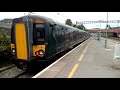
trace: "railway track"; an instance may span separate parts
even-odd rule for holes
[[[14,78],[31,78],[33,76],[27,73],[29,72],[24,71],[26,72],[23,72],[15,76]]]
[[[30,78],[36,74],[38,72],[31,72],[19,69],[13,64],[9,66],[4,68],[0,69],[0,78]]]
[[[20,74],[24,72],[24,71],[19,69],[14,65],[10,65],[12,66],[6,67],[6,68],[1,70],[0,73],[0,78],[13,78]]]
[[[0,68],[0,72],[2,72],[13,67],[15,67],[15,65],[13,64],[11,65],[10,65],[6,67]]]
[[[18,68],[13,64],[7,67],[5,67],[1,69],[0,70],[0,78],[31,78],[35,75],[40,71],[46,67],[48,67],[46,66],[50,63],[46,63],[43,67],[43,65],[39,67],[40,68],[36,70],[36,68],[34,68],[34,69],[30,71],[31,70],[28,71],[22,70]]]

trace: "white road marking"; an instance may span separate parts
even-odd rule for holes
[[[108,50],[112,51],[112,49],[106,49],[104,50]]]
[[[114,45],[108,45],[111,46],[116,46]]]

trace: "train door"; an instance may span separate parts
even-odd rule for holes
[[[33,56],[35,56],[43,58],[46,54],[46,50],[44,49],[46,49],[45,40],[45,23],[33,23]]]
[[[61,37],[62,32],[60,28],[60,26],[57,26],[55,31],[56,35],[55,33],[56,43],[56,48],[57,52],[61,51],[61,48],[62,44],[61,46],[62,40],[62,35]]]
[[[59,25],[57,25],[52,29],[53,37],[52,42],[55,44],[53,45],[54,47],[53,51],[54,49],[56,53],[60,52],[62,49],[62,45],[63,41],[62,38],[64,37],[61,36],[62,32]]]

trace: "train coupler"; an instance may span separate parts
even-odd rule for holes
[[[23,69],[21,70],[26,70],[27,68],[27,63],[23,62],[19,62],[18,64],[18,68]]]

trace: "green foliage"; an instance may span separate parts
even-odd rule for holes
[[[0,28],[0,35],[3,35],[1,34],[6,33],[5,30],[6,29]]]
[[[0,53],[1,53],[9,49],[10,47],[10,37],[8,36],[4,33],[0,35]]]
[[[72,26],[72,22],[71,19],[67,19],[65,22],[67,25]]]
[[[0,68],[6,66],[7,66],[13,63],[14,58],[11,52],[10,43],[10,35],[8,36],[5,30],[6,29],[0,29]]]
[[[11,54],[10,43],[10,36],[7,35],[4,29],[0,29],[0,58],[3,57],[1,58],[5,57],[4,58],[10,59]]]
[[[73,27],[76,27],[76,24],[73,24]]]
[[[85,30],[86,29],[83,24],[79,25],[78,24],[77,28],[83,30]]]
[[[15,59],[11,52],[10,41],[11,43],[10,38],[11,30],[6,28],[1,28],[0,26],[0,68],[6,66],[7,66],[13,63],[14,58]]]

